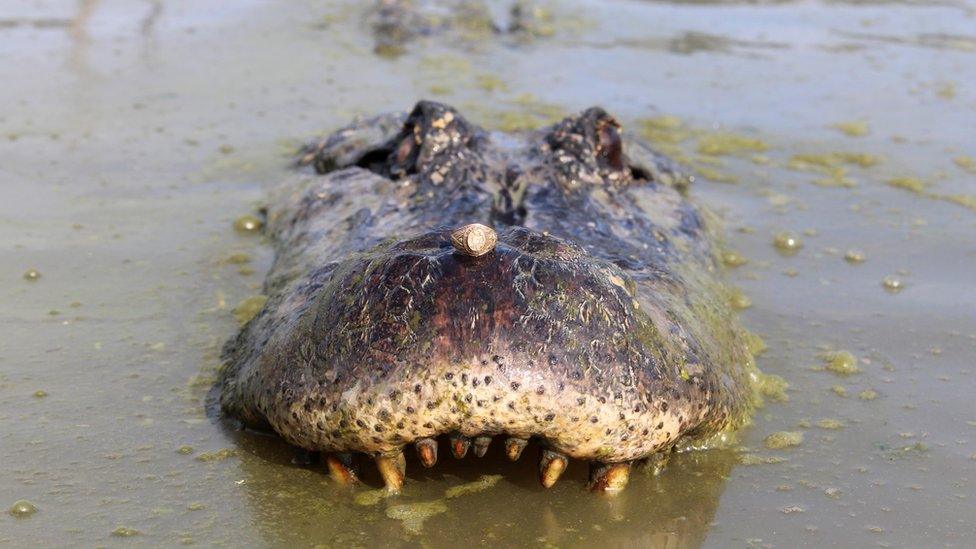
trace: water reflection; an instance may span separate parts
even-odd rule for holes
[[[254,523],[268,545],[306,544],[374,546],[378,543],[395,546],[456,544],[459,532],[470,532],[470,542],[506,546],[538,545],[589,546],[596,542],[613,546],[676,547],[699,546],[706,537],[731,468],[738,462],[735,452],[724,450],[675,455],[664,472],[656,477],[642,468],[635,471],[628,489],[615,496],[596,495],[585,492],[586,463],[574,462],[554,489],[542,490],[535,477],[537,448],[529,446],[520,462],[512,463],[504,459],[502,445],[495,442],[484,459],[470,457],[459,461],[443,456],[433,469],[423,469],[412,454],[408,458],[408,479],[402,496],[378,498],[381,481],[368,460],[360,460],[363,485],[347,489],[332,482],[321,465],[293,465],[294,450],[274,436],[245,431],[229,433],[240,453],[240,476]],[[445,499],[445,491],[452,486],[476,482],[484,475],[501,475],[502,479],[492,487],[454,498]],[[410,512],[415,509],[421,525],[418,534],[410,533]],[[428,509],[441,505],[447,509],[432,513]]]
[[[88,26],[99,4],[99,0],[78,0],[76,11],[72,17],[68,28],[71,41],[68,53],[68,66],[79,72],[89,72],[87,56],[92,40],[89,34]]]

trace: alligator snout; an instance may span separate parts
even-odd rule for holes
[[[408,443],[417,444],[426,465],[436,462],[436,436],[447,433],[453,437],[452,452],[461,458],[474,438],[476,453],[483,455],[492,436],[507,435],[509,447],[521,448],[530,437],[539,437],[557,457],[621,460],[663,443],[678,432],[677,422],[640,397],[638,387],[655,380],[643,379],[641,329],[633,282],[616,265],[593,258],[569,242],[521,228],[504,230],[492,250],[475,258],[452,246],[452,231],[446,228],[376,249],[339,267],[330,287],[311,303],[302,328],[282,343],[282,350],[305,347],[300,377],[291,360],[282,360],[261,385],[287,387],[283,393],[261,395],[257,410],[296,446],[389,455]],[[607,436],[623,437],[621,445],[607,445]],[[648,432],[627,442],[627,431]],[[548,471],[549,484],[558,476]]]

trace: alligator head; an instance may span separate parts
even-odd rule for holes
[[[507,455],[516,460],[530,438],[541,442],[540,479],[551,486],[572,457],[592,461],[591,487],[607,491],[624,486],[631,463],[738,425],[754,405],[754,363],[715,275],[716,267],[702,214],[679,190],[680,171],[650,148],[622,134],[618,123],[598,107],[539,131],[510,134],[484,132],[444,105],[422,101],[409,115],[386,115],[355,124],[304,148],[298,164],[316,169],[287,183],[268,213],[268,230],[278,253],[266,283],[267,306],[228,344],[219,388],[222,410],[249,425],[270,427],[295,446],[326,453],[333,475],[354,478],[353,453],[373,455],[389,488],[399,489],[404,473],[403,447],[414,445],[424,466],[436,463],[439,436],[447,440],[454,456],[483,455],[494,436],[504,437]]]

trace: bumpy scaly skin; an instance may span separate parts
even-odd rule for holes
[[[521,134],[490,134],[470,124],[448,106],[421,101],[410,115],[386,115],[357,123],[305,148],[298,164],[314,166],[321,175],[302,175],[285,186],[280,200],[268,212],[268,228],[278,254],[266,281],[267,305],[226,348],[226,366],[219,384],[222,409],[252,426],[270,426],[292,444],[310,450],[395,455],[404,445],[443,434],[538,437],[549,450],[566,456],[605,463],[630,462],[673,447],[683,436],[708,436],[745,420],[754,402],[753,364],[721,288],[713,279],[716,266],[702,214],[676,189],[681,173],[646,146],[621,135],[616,121],[597,107],[541,131]],[[474,222],[496,227],[500,235],[495,250],[479,258],[458,254],[450,244],[451,229]]]
[[[520,41],[548,33],[547,28],[539,19],[539,11],[527,0],[516,0],[509,3],[507,16],[499,19],[494,16],[487,2],[480,0],[456,0],[449,2],[425,0],[375,0],[368,9],[367,20],[373,31],[376,52],[385,55],[397,55],[404,51],[408,43],[417,38],[438,35],[448,35],[453,39],[462,41],[490,36],[498,36]]]

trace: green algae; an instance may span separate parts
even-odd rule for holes
[[[857,166],[863,168],[870,168],[878,165],[881,161],[881,157],[867,153],[859,152],[847,152],[842,151],[830,153],[832,157],[846,164]]]
[[[786,164],[787,168],[796,171],[818,173],[825,177],[812,180],[813,184],[823,187],[839,187],[852,188],[857,186],[857,182],[848,177],[847,168],[851,166],[862,168],[871,168],[882,162],[880,157],[867,153],[840,151],[824,153],[798,153],[790,157]]]
[[[831,173],[828,177],[818,178],[811,181],[814,185],[827,188],[853,188],[857,186],[857,182],[847,177],[842,169],[837,172]]]
[[[455,393],[451,396],[454,405],[453,410],[467,418],[471,417],[473,411],[470,406],[465,400],[465,395],[459,393]]]
[[[835,430],[843,428],[845,425],[844,423],[838,420],[830,418],[826,418],[818,421],[816,424],[819,428],[829,430]]]
[[[436,515],[447,512],[447,506],[442,500],[433,500],[433,501],[410,503],[396,505],[389,507],[386,511],[386,516],[392,519],[401,521],[405,530],[410,534],[417,535],[422,532],[424,522]]]
[[[353,499],[356,504],[362,506],[372,506],[376,505],[383,500],[394,495],[384,488],[383,489],[369,490],[356,493]]]
[[[885,444],[878,445],[888,459],[902,459],[919,458],[923,457],[929,453],[930,449],[928,445],[922,442],[916,442],[909,445],[892,447]]]
[[[780,376],[771,374],[760,374],[756,382],[759,391],[762,396],[778,402],[784,402],[788,401],[788,397],[787,390],[789,386],[788,382]]]
[[[495,33],[496,28],[489,12],[476,5],[472,5],[461,3],[456,13],[451,19],[450,27],[457,29],[460,37],[464,40],[472,42],[482,41],[491,36]]]
[[[135,529],[130,528],[122,526],[119,526],[111,532],[111,535],[115,537],[121,537],[125,538],[129,537],[133,537],[141,534],[141,532]]]
[[[240,325],[244,325],[260,312],[267,302],[269,296],[263,295],[253,295],[242,300],[232,311],[235,318]]]
[[[918,194],[923,194],[927,189],[929,185],[927,183],[916,177],[910,176],[897,176],[885,180],[885,183],[889,186],[895,188],[909,191]]]
[[[503,91],[507,91],[507,83],[495,75],[487,74],[479,74],[475,76],[475,84],[481,89],[490,92]]]
[[[836,151],[825,153],[798,153],[791,156],[787,163],[787,168],[798,171],[810,171],[824,173],[830,173],[845,165],[857,166],[863,168],[870,168],[880,163],[880,157],[866,153]]]
[[[851,353],[844,350],[827,352],[819,356],[824,361],[826,370],[845,376],[855,374],[860,372],[857,358]]]
[[[957,94],[956,84],[952,82],[943,82],[938,85],[936,91],[936,95],[940,98],[946,100],[950,100],[955,98]]]
[[[743,339],[748,350],[752,355],[757,356],[766,351],[767,346],[762,337],[755,333],[744,330]]]
[[[719,255],[723,264],[729,267],[735,268],[746,264],[749,261],[738,252],[733,250],[725,250]]]
[[[522,18],[518,27],[520,32],[531,37],[544,38],[552,37],[558,32],[580,33],[588,23],[580,16],[569,17],[564,14],[557,18],[550,8],[527,2],[514,2],[513,9],[518,9],[529,16]]]
[[[245,253],[232,253],[226,257],[225,262],[229,264],[242,265],[251,262],[252,258],[249,254]]]
[[[768,435],[764,440],[764,445],[770,449],[784,449],[798,446],[803,443],[804,437],[803,433],[798,431],[781,431]]]
[[[868,135],[870,132],[870,128],[867,122],[863,121],[841,121],[828,126],[832,129],[837,130],[850,137],[862,137]]]
[[[727,293],[728,295],[728,301],[732,308],[736,310],[744,310],[750,308],[752,305],[752,300],[738,288],[730,288]]]
[[[681,119],[672,115],[663,115],[661,116],[640,119],[636,121],[637,131],[639,135],[656,146],[667,145],[676,145],[692,138],[693,132],[687,128]]]
[[[539,101],[533,94],[521,94],[507,101],[509,108],[505,109],[490,109],[479,103],[473,103],[466,105],[466,110],[476,114],[486,128],[508,132],[534,130],[559,121],[567,115],[566,109],[558,105]]]
[[[673,311],[685,311],[681,314],[689,320],[685,324],[696,339],[706,344],[705,351],[711,362],[719,368],[731,368],[725,372],[740,384],[739,393],[731,398],[737,399],[736,413],[732,415],[716,429],[717,436],[726,441],[732,436],[732,431],[750,422],[754,409],[762,404],[762,396],[756,379],[763,373],[756,367],[754,356],[750,351],[749,332],[738,323],[734,310],[724,305],[721,298],[724,294],[728,301],[731,290],[733,307],[742,308],[752,303],[739,291],[717,281],[705,270],[700,269],[689,263],[677,269],[679,275],[683,277],[691,287],[695,288],[689,303],[683,297],[675,296],[670,306]],[[758,347],[762,346],[761,342],[751,341]],[[737,370],[730,367],[734,364],[739,365]]]
[[[967,208],[976,211],[976,195],[954,194],[950,195],[939,195],[941,199]]]
[[[976,158],[969,156],[957,156],[953,158],[953,162],[956,166],[965,171],[972,174],[976,174]]]
[[[206,388],[212,386],[216,380],[216,377],[214,373],[201,373],[191,376],[186,383],[189,388],[198,389]]]
[[[436,54],[434,55],[425,55],[418,61],[422,69],[456,75],[471,73],[471,62],[463,57],[447,54]]]
[[[713,156],[740,155],[744,153],[758,153],[767,151],[770,147],[767,143],[760,139],[728,132],[718,132],[702,135],[698,140],[697,151],[702,154]]]
[[[478,479],[471,482],[448,488],[445,492],[445,498],[450,499],[474,493],[480,492],[493,487],[504,477],[501,475],[483,475]]]
[[[443,84],[432,84],[427,88],[428,92],[434,95],[440,96],[447,95],[453,93],[453,87]]]
[[[702,444],[712,444],[719,440],[728,440],[734,430],[750,422],[753,410],[763,402],[757,382],[760,373],[747,343],[747,331],[740,327],[730,306],[730,288],[714,279],[712,274],[698,263],[693,261],[675,265],[675,276],[695,291],[679,295],[672,292],[660,292],[665,302],[660,305],[666,308],[677,322],[686,327],[690,336],[704,345],[699,359],[714,365],[732,380],[730,413],[723,418],[700,426],[699,435],[680,443],[698,448]],[[651,321],[643,321],[635,327],[634,334],[643,347],[656,355],[654,359],[662,364],[672,364],[677,378],[689,383],[697,377],[690,365],[684,362],[684,353],[671,339],[660,334]]]
[[[641,118],[637,122],[640,129],[651,132],[659,131],[663,131],[671,133],[686,127],[685,124],[679,117],[672,115],[661,115],[654,117]]]
[[[511,132],[538,129],[552,122],[550,118],[546,116],[531,112],[519,111],[503,111],[495,114],[490,125],[496,129],[507,132]]]
[[[223,448],[214,452],[204,453],[197,455],[194,459],[197,461],[208,463],[222,461],[237,455],[237,451],[229,448]]]
[[[861,391],[858,395],[858,398],[865,401],[869,401],[874,400],[878,397],[878,393],[876,391],[869,389]]]
[[[739,178],[737,176],[704,166],[696,165],[694,169],[700,176],[710,181],[717,183],[723,183],[734,184],[739,182]]]
[[[856,166],[862,168],[869,168],[877,165],[880,161],[879,157],[865,153],[841,152],[831,152],[827,153],[799,153],[792,156],[787,163],[787,168],[792,170],[822,174],[826,177],[816,179],[812,181],[816,185],[826,187],[840,187],[851,188],[857,185],[855,181],[847,176],[847,166]]]
[[[862,263],[866,260],[866,256],[864,252],[860,250],[856,249],[850,249],[845,252],[844,260],[852,264],[858,264]]]
[[[680,118],[672,115],[663,115],[655,117],[643,118],[636,120],[637,133],[660,151],[679,163],[690,167],[697,176],[711,182],[734,184],[740,182],[740,176],[725,170],[721,157],[729,156],[745,158],[758,164],[765,165],[771,162],[768,158],[755,153],[764,152],[770,148],[769,144],[761,139],[730,132],[716,132],[688,127]],[[689,149],[688,141],[693,141],[693,155]]]
[[[941,193],[930,190],[931,184],[915,176],[898,176],[884,180],[885,184],[893,188],[910,192],[921,197],[933,200],[946,202],[967,208],[976,212],[976,195],[966,194],[949,194]]]

